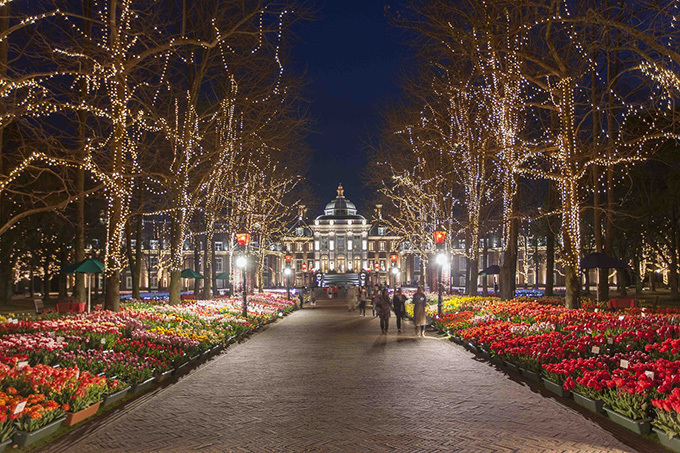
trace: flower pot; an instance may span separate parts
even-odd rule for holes
[[[513,363],[505,361],[505,365],[508,370],[513,373],[518,374],[520,373],[519,367]]]
[[[154,379],[153,377],[152,377],[140,383],[136,384],[133,385],[130,390],[131,393],[137,393],[142,392],[147,390],[153,385]]]
[[[198,354],[190,358],[189,361],[190,363],[194,363],[198,362],[201,357],[201,354]]]
[[[8,438],[8,439],[1,443],[0,444],[0,453],[4,452],[7,448],[11,446],[12,442],[12,437]]]
[[[190,362],[186,362],[178,366],[174,369],[173,374],[177,375],[185,372],[188,371],[188,367]]]
[[[593,412],[600,413],[604,412],[603,407],[603,402],[598,400],[594,400],[586,397],[575,392],[572,392],[575,402],[581,406]]]
[[[604,408],[610,419],[616,423],[640,435],[649,434],[651,429],[651,418],[641,419],[632,419],[613,410],[608,408]]]
[[[104,407],[111,405],[125,397],[129,391],[131,387],[129,386],[125,388],[109,395],[105,395],[103,400],[101,406]]]
[[[541,378],[540,374],[523,368],[519,368],[520,371],[522,375],[530,381],[535,383],[539,383],[541,382]]]
[[[13,443],[20,447],[25,447],[30,445],[54,433],[58,430],[65,418],[66,417],[61,417],[34,431],[27,432],[25,431],[16,431],[12,438]]]
[[[478,349],[474,344],[467,342],[464,346],[471,352],[475,354],[477,353]]]
[[[450,337],[452,338],[454,342],[460,345],[463,345],[464,342],[462,338],[458,336],[454,336]]]
[[[72,426],[83,421],[88,418],[96,414],[102,402],[100,401],[84,409],[77,412],[66,412],[66,417],[62,424],[65,426]]]
[[[670,438],[667,435],[663,430],[653,427],[653,431],[656,433],[659,440],[662,445],[676,452],[680,452],[680,440],[677,436]]]
[[[500,367],[504,366],[504,361],[498,356],[494,356],[490,359],[491,363],[492,363]]]
[[[488,361],[491,360],[491,354],[487,351],[481,348],[478,348],[478,355],[482,358]]]
[[[554,394],[563,398],[567,398],[570,394],[570,391],[564,389],[562,385],[556,383],[545,378],[542,378],[544,385],[545,389]]]
[[[170,370],[154,375],[154,380],[159,383],[164,381],[168,379],[173,373],[173,370]]]

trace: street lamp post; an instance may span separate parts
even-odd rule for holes
[[[286,253],[285,258],[284,256],[285,260],[286,266],[284,270],[284,274],[286,277],[286,279],[287,299],[290,300],[290,277],[292,272],[291,265],[292,260],[292,256],[290,253]]]
[[[442,277],[443,267],[446,262],[446,255],[441,251],[445,242],[447,232],[440,226],[433,232],[434,243],[436,247],[440,252],[436,258],[437,264],[439,265],[438,274],[438,303],[437,307],[438,311],[438,316],[442,316]]]
[[[392,266],[392,271],[391,271],[393,275],[392,279],[393,281],[393,287],[396,288],[396,279],[397,275],[396,266],[399,256],[396,252],[394,252],[390,254],[390,259]]]
[[[241,232],[236,234],[236,237],[238,245],[243,248],[243,254],[237,258],[236,265],[241,269],[242,275],[243,306],[243,317],[247,319],[247,280],[246,276],[247,268],[248,261],[246,253],[247,246],[250,240],[250,234],[246,232]]]
[[[248,261],[245,255],[242,255],[237,258],[236,262],[237,266],[241,269],[242,277],[242,284],[243,304],[242,308],[243,310],[243,314],[244,318],[247,318],[247,293],[246,284],[247,286],[246,277],[246,270]]]

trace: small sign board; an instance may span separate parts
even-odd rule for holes
[[[34,298],[33,300],[36,314],[42,314],[44,310],[44,307],[43,300],[39,298]]]
[[[15,414],[19,414],[24,411],[25,408],[27,403],[26,401],[23,401],[16,406],[13,412]]]
[[[591,350],[593,354],[599,354],[600,352],[600,347],[598,346],[592,346],[592,348]]]
[[[629,361],[627,360],[621,359],[620,362],[620,367],[624,369],[627,369],[629,366]]]

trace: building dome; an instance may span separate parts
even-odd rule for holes
[[[324,215],[317,217],[317,219],[330,219],[334,218],[357,219],[363,219],[363,216],[357,215],[357,210],[355,205],[349,200],[344,197],[344,190],[341,183],[337,190],[337,197],[326,205],[324,211]]]

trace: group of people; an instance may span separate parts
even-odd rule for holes
[[[388,332],[391,312],[395,313],[397,329],[401,333],[402,325],[402,321],[406,314],[405,305],[407,298],[403,293],[401,289],[396,289],[391,297],[388,289],[375,285],[372,298],[370,298],[372,307],[372,315],[380,317],[381,332],[385,336]],[[413,297],[414,309],[414,320],[416,332],[416,336],[424,336],[424,329],[427,324],[426,315],[427,300],[422,286],[418,286],[417,290]],[[366,316],[366,309],[369,299],[367,288],[355,286],[350,288],[347,295],[348,305],[348,310],[353,311],[358,308],[360,315]]]

